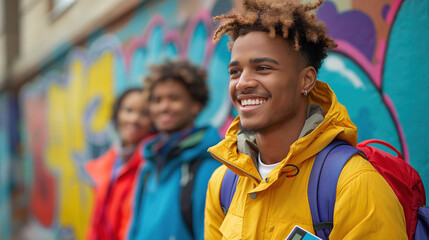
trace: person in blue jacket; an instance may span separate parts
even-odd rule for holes
[[[149,139],[144,143],[143,156],[146,160],[146,164],[141,172],[135,197],[134,215],[128,235],[128,239],[136,240],[149,239],[162,239],[168,240],[179,239],[183,240],[192,239],[204,239],[204,215],[206,191],[209,180],[214,170],[221,165],[206,152],[208,148],[219,141],[220,137],[216,129],[212,127],[197,127],[193,124],[197,116],[205,106],[208,100],[208,88],[206,82],[206,71],[192,64],[186,60],[169,60],[162,64],[152,66],[149,74],[145,79],[145,88],[149,93],[149,112],[152,120],[159,133]]]

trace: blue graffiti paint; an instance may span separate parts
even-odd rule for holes
[[[145,67],[147,55],[147,49],[142,48],[138,48],[134,53],[132,57],[129,74],[130,78],[133,81],[137,82],[139,79],[142,80],[144,76],[146,76],[148,72],[148,69],[146,65]],[[139,82],[142,83],[141,81]]]
[[[220,1],[221,0],[217,1],[216,1],[215,5],[212,10],[211,13],[212,16],[217,16],[223,14],[227,12],[231,9],[232,9],[232,4],[231,0],[226,0]]]
[[[193,63],[201,66],[204,60],[204,55],[206,47],[207,41],[207,30],[202,22],[200,22],[195,29],[190,42],[188,44],[188,59]]]
[[[148,22],[157,14],[161,14],[166,17],[167,22],[169,27],[176,27],[177,22],[175,17],[177,16],[177,12],[178,5],[177,0],[172,1],[159,1],[155,4],[152,4],[149,8],[144,4],[143,4],[137,8],[129,22],[122,28],[115,32],[115,36],[122,42],[124,42],[130,39],[130,37],[136,36],[140,36],[144,30],[147,26]]]
[[[135,83],[137,79],[130,78],[126,71],[125,66],[124,59],[122,55],[118,56],[119,55],[115,55],[114,63],[114,92],[115,96],[117,96],[121,93],[130,85],[136,85]]]
[[[358,128],[358,141],[374,138],[381,139],[387,141],[400,150],[400,141],[393,121],[386,106],[383,102],[380,94],[364,71],[353,61],[346,56],[335,53],[330,53],[328,57],[324,62],[320,70],[318,78],[323,81],[327,82],[336,94],[339,101],[346,107],[351,118]]]
[[[178,56],[178,50],[176,45],[172,42],[171,42],[167,44],[164,49],[164,54],[165,58],[173,58]]]
[[[209,101],[205,109],[200,114],[197,119],[196,125],[211,124],[217,127],[221,126],[230,112],[231,103],[230,105],[228,88],[229,84],[229,75],[227,65],[230,60],[230,52],[227,47],[227,43],[229,40],[227,36],[223,36],[215,48],[207,69],[208,73],[208,83],[210,87],[210,92]]]
[[[148,74],[150,65],[154,64],[159,63],[167,59],[175,58],[178,54],[177,47],[171,42],[164,44],[164,34],[162,26],[156,26],[150,34],[149,38],[147,40],[147,46],[139,46],[134,52],[131,58],[130,68],[129,73],[130,83],[123,87],[128,87],[132,85],[138,86],[142,86],[142,81],[144,77]],[[122,82],[122,86],[126,84]],[[116,82],[117,85],[121,83]]]
[[[164,61],[165,60],[167,56],[163,56],[162,54],[164,46],[163,43],[164,34],[163,29],[159,26],[158,26],[154,28],[148,41],[148,46],[146,47],[147,55],[143,67],[147,67],[151,65],[152,64],[160,63]]]
[[[404,1],[397,15],[389,38],[386,55],[386,59],[384,68],[383,89],[391,98],[394,103],[404,130],[409,149],[411,165],[418,170],[423,180],[425,186],[427,198],[429,197],[429,150],[428,146],[429,140],[429,131],[428,124],[429,112],[427,111],[429,103],[429,94],[426,93],[429,88],[429,47],[425,39],[429,39],[429,0],[411,0],[409,1]]]
[[[0,109],[2,109],[2,114],[0,114],[0,239],[9,239],[10,235],[11,210],[10,205],[10,191],[10,173],[9,175],[10,155],[8,145],[8,136],[7,117],[8,113],[7,109],[7,100],[5,96],[0,95]]]

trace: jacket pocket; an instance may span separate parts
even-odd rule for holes
[[[241,237],[242,226],[243,220],[241,217],[233,215],[232,213],[228,213],[226,216],[219,229],[222,234],[222,239],[229,240],[239,240]]]

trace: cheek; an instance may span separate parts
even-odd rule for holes
[[[236,86],[237,82],[235,81],[230,81],[229,86],[229,92],[231,100],[234,100]]]
[[[183,101],[183,100],[181,101],[174,101],[171,103],[171,107],[172,111],[174,111],[179,114],[182,113],[188,113],[192,112],[192,108],[193,108],[192,102],[188,101]]]
[[[124,113],[119,113],[117,117],[117,125],[119,128],[125,124],[126,124],[126,114]]]
[[[157,107],[157,104],[153,103],[151,104],[150,105],[148,111],[149,109],[149,116],[151,116],[156,113],[156,110],[160,108]]]

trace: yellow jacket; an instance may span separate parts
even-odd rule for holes
[[[335,95],[326,83],[318,81],[309,96],[309,103],[315,103],[321,107],[325,113],[325,119],[309,134],[297,140],[290,147],[289,153],[275,169],[267,175],[268,180],[262,180],[252,157],[237,151],[237,134],[239,130],[239,116],[234,120],[227,132],[224,140],[208,149],[212,155],[224,164],[214,172],[209,183],[206,201],[205,222],[205,239],[275,239],[284,240],[296,224],[314,234],[313,224],[307,196],[307,187],[311,170],[316,154],[326,146],[335,138],[346,141],[355,147],[357,140],[357,129],[350,119],[344,106],[338,102]],[[381,175],[374,169],[370,163],[360,156],[356,155],[350,159],[343,169],[338,181],[336,203],[334,213],[334,226],[329,239],[407,239],[405,221],[402,207],[393,191]],[[220,206],[219,196],[222,180],[227,167],[240,176],[235,194],[233,198],[227,215],[224,214]],[[285,176],[292,175],[297,171],[295,167],[285,166],[291,163],[299,168],[299,174],[291,178]],[[250,193],[256,193],[256,198],[251,198]]]

